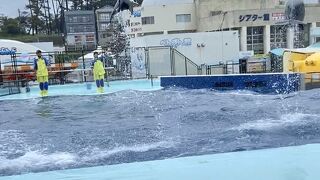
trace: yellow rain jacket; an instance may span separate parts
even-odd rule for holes
[[[46,76],[48,76],[48,72],[47,65],[44,59],[41,58],[37,60],[37,77]]]
[[[99,59],[95,61],[94,64],[93,68],[94,80],[99,80],[104,79],[105,71],[103,63],[102,63]]]
[[[39,59],[34,59],[34,70],[36,70],[37,81],[40,83],[47,82],[48,82],[48,74],[49,76],[47,67],[49,64],[49,63],[46,59],[42,58],[37,58]]]

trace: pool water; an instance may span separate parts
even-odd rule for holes
[[[43,98],[35,98],[36,91],[34,96],[16,95],[9,98],[0,100],[0,176],[23,174],[33,172],[45,172],[53,170],[68,169],[150,161],[204,155],[302,145],[320,143],[320,93],[316,90],[295,93],[287,95],[261,95],[249,92],[219,92],[208,90],[162,89],[158,86],[151,87],[147,80],[140,84],[136,82],[131,86],[129,81],[125,85],[118,81],[110,85],[109,93],[96,96],[94,88],[88,93],[83,92],[84,85],[79,85],[79,89],[71,89],[66,86],[60,87],[52,87],[51,92],[54,96]]]

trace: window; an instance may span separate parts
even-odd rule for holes
[[[99,20],[102,21],[108,21],[110,18],[110,13],[102,13],[100,14],[99,15]]]
[[[143,25],[148,24],[154,24],[155,23],[154,18],[154,16],[150,16],[152,17],[142,17],[142,23]]]
[[[179,23],[191,22],[191,14],[177,14],[176,17],[176,22]]]
[[[101,31],[105,31],[108,27],[108,23],[101,23],[99,29]]]
[[[83,28],[84,32],[93,32],[94,30],[93,26],[84,26]]]
[[[263,27],[259,26],[260,27],[248,27],[247,30],[247,49],[249,50],[253,50],[255,54],[262,54],[264,53],[263,36]]]
[[[320,37],[316,37],[316,42],[320,42]]]
[[[76,23],[78,20],[77,16],[69,16],[68,21],[71,23]]]
[[[271,49],[280,48],[286,48],[286,28],[282,26],[271,26],[270,31],[270,41]]]
[[[90,18],[91,20],[90,16],[82,16],[82,21],[80,22],[90,22]]]
[[[320,27],[320,22],[316,22],[316,27]]]
[[[75,32],[74,27],[68,27],[68,32],[70,33],[74,33]]]
[[[95,36],[91,34],[87,35],[86,36],[86,42],[94,42],[95,40]]]
[[[76,35],[74,36],[75,38],[75,43],[81,43],[82,41],[82,36],[80,35]]]

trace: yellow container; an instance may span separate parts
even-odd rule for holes
[[[320,72],[320,52],[305,52],[289,51],[285,51],[283,58],[284,68],[284,72],[300,72],[305,73]]]

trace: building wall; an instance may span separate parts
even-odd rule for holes
[[[154,6],[149,6],[142,8],[141,13],[142,18],[145,17],[154,16],[154,24],[148,24],[142,25],[142,29],[144,33],[157,32],[176,31],[186,30],[187,31],[195,31],[197,28],[196,24],[196,20],[195,7],[193,3],[191,4],[174,4],[170,5]],[[176,15],[178,14],[191,14],[191,22],[185,23],[179,22],[178,24],[176,21]]]
[[[196,4],[198,23],[198,31],[212,31],[234,29],[239,30],[241,38],[241,50],[246,51],[251,46],[247,44],[252,40],[248,32],[250,28],[261,28],[264,40],[259,42],[263,44],[263,48],[259,50],[254,49],[256,53],[268,53],[271,49],[276,47],[275,44],[283,44],[277,47],[285,47],[282,45],[287,43],[273,43],[275,34],[274,33],[274,29],[277,25],[277,23],[285,19],[285,1],[263,0],[259,1],[255,0],[240,1],[232,0],[228,1],[206,0],[197,0]],[[320,4],[313,4],[315,3],[310,1],[305,5],[306,7],[305,24],[301,26],[300,30],[303,34],[299,36],[305,41],[303,42],[295,42],[295,47],[303,47],[314,42],[314,38],[310,37],[309,38],[312,25],[310,24],[320,21],[320,17],[316,15],[320,13]],[[286,38],[286,28],[282,28],[282,39]],[[279,30],[276,35],[279,39]]]
[[[79,49],[91,50],[95,49],[97,44],[96,39],[95,17],[94,12],[92,11],[68,11],[65,13],[66,31],[66,36],[67,50],[81,50]]]
[[[287,33],[286,28],[282,25],[277,24],[285,19],[285,5],[288,0],[244,0],[246,1],[232,0],[225,1],[217,0],[194,0],[194,3],[175,3],[164,5],[158,4],[151,6],[142,6],[142,17],[150,16],[154,16],[155,23],[151,25],[142,25],[142,33],[146,35],[177,33],[187,31],[208,32],[215,31],[238,30],[240,39],[240,51],[254,50],[255,54],[267,53],[274,48],[288,48]],[[320,3],[314,0],[305,0],[306,6],[305,24],[300,26],[296,38],[295,47],[304,47],[319,40],[318,31],[316,28],[320,21],[320,16],[318,16],[320,11]],[[180,13],[185,14],[192,13],[192,22],[188,24],[178,26],[175,15]]]
[[[237,61],[239,56],[239,35],[237,31],[225,31],[223,32],[213,32],[189,33],[177,34],[159,35],[147,36],[131,39],[131,47],[135,47],[166,46],[170,46],[175,48],[188,58],[197,64],[217,64],[220,62],[233,61]]]
[[[130,38],[134,38],[137,37],[142,36],[142,32],[143,32],[142,28],[141,13],[141,7],[134,7],[133,10],[133,12],[130,18],[130,22],[129,27],[130,25],[128,32],[129,30],[128,34],[130,35]]]
[[[100,46],[106,46],[107,42],[110,40],[110,34],[108,31],[107,27],[108,27],[110,23],[110,19],[112,11],[113,11],[113,7],[110,6],[106,6],[102,8],[97,10],[96,12],[96,16],[98,32],[98,42]]]

